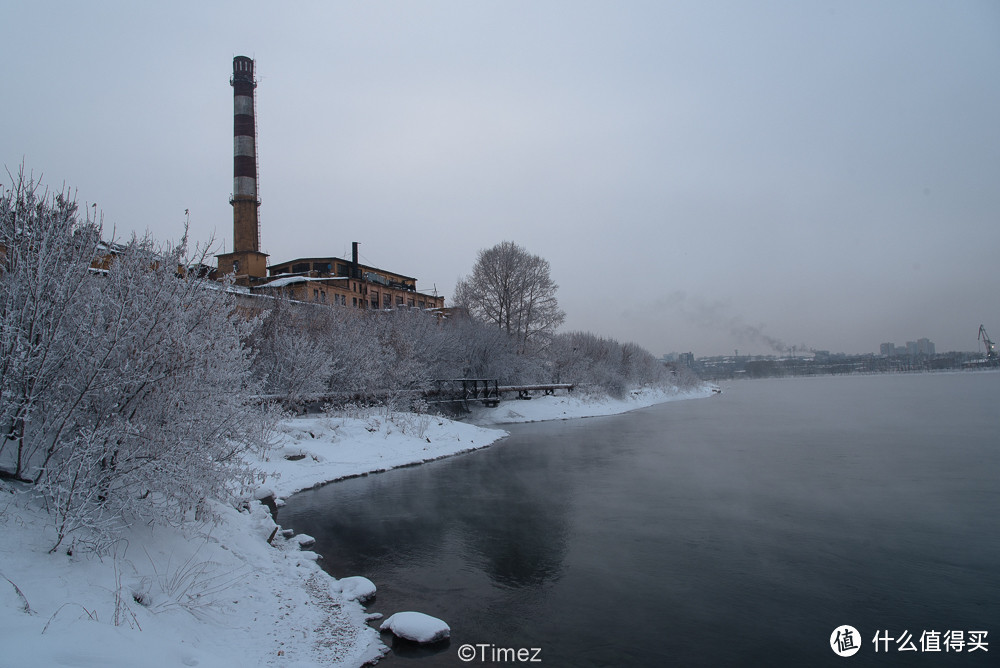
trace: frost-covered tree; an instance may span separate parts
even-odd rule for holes
[[[693,378],[686,375],[679,377],[676,370],[668,368],[644,348],[632,343],[623,344],[613,339],[601,337],[585,332],[559,333],[545,352],[552,370],[552,379],[556,382],[569,382],[593,388],[616,397],[623,396],[629,389],[651,386],[674,386],[691,384]]]
[[[262,322],[252,341],[255,352],[254,371],[268,394],[283,397],[293,402],[310,395],[321,394],[329,389],[329,383],[338,361],[325,344],[326,339],[334,334],[329,327],[333,310],[311,304],[297,303],[278,297],[268,302],[262,316]]]
[[[505,241],[479,252],[471,275],[458,281],[453,301],[458,306],[466,308],[476,318],[496,326],[514,339],[520,351],[524,352],[532,344],[539,344],[552,335],[565,318],[564,312],[559,309],[556,297],[557,284],[551,279],[549,261],[530,253],[526,249],[511,241]]]
[[[23,175],[0,198],[0,236],[4,254],[0,276],[0,332],[5,358],[0,388],[0,471],[30,484],[41,495],[55,520],[58,546],[69,534],[85,528],[96,541],[113,535],[116,527],[140,517],[169,522],[203,506],[205,500],[243,493],[257,478],[243,456],[249,449],[264,447],[265,415],[253,397],[258,391],[250,373],[251,356],[242,344],[254,322],[235,315],[232,297],[216,283],[208,284],[178,269],[192,264],[184,243],[159,249],[147,236],[113,248],[100,244],[100,227],[90,221],[78,222],[75,208],[65,196],[46,197]],[[99,259],[107,269],[94,269]]]
[[[366,311],[278,299],[268,301],[261,330],[253,344],[256,351],[255,371],[266,387],[267,392],[294,402],[304,397],[319,395],[347,400],[361,399],[398,404],[406,396],[427,386],[432,361],[443,354],[439,349],[440,337],[434,336],[434,318],[426,313],[406,310],[384,311]]]
[[[419,309],[404,309],[369,311],[276,299],[267,303],[260,332],[254,339],[255,372],[264,384],[267,392],[292,402],[311,395],[323,395],[333,400],[364,401],[384,404],[393,409],[406,408],[437,379],[469,377],[496,378],[505,383],[545,380],[544,361],[517,352],[514,340],[496,327],[468,318],[442,319],[436,315]]]
[[[471,319],[459,319],[443,328],[456,340],[454,346],[456,358],[460,371],[455,377],[494,378],[503,384],[517,384],[523,382],[538,382],[544,379],[543,363],[541,359],[529,354],[519,354],[515,340],[497,327]]]
[[[66,365],[72,361],[81,342],[72,330],[72,324],[79,319],[92,261],[99,256],[100,230],[92,221],[78,222],[76,203],[64,192],[51,196],[21,170],[10,188],[0,193],[0,459],[5,473],[18,480],[30,481],[41,443],[25,438],[29,422],[38,418],[64,379]]]

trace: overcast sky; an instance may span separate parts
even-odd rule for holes
[[[32,2],[5,2],[0,10],[3,103],[0,107],[0,160],[13,173],[22,161],[51,187],[72,186],[85,206],[94,203],[120,235],[148,229],[160,239],[177,239],[188,208],[193,238],[232,245],[232,57],[256,58],[262,245],[273,263],[303,256],[350,255],[350,242],[360,241],[363,262],[418,278],[418,288],[451,296],[456,280],[470,272],[477,251],[508,239],[549,260],[568,328],[637,342],[655,353],[769,353],[783,345],[854,353],[877,352],[879,344],[929,338],[944,350],[976,350],[979,324],[1000,339],[1000,2],[953,0],[730,2],[610,1],[188,2]]]

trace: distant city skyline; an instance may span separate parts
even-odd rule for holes
[[[837,351],[792,347],[782,352],[774,351],[763,353],[754,353],[735,349],[730,353],[721,353],[706,355],[696,355],[690,351],[686,352],[673,351],[656,355],[665,361],[671,362],[691,360],[698,358],[751,357],[779,357],[783,356],[806,357],[813,355],[818,358],[841,355],[861,355],[872,354],[884,356],[932,356],[940,354],[960,353],[967,354],[985,353],[983,345],[963,350],[952,350],[938,351],[935,343],[927,338],[919,338],[915,341],[908,341],[901,346],[891,342],[885,342],[880,344],[877,351],[854,353],[850,353],[846,351]]]
[[[233,90],[228,84],[234,55],[256,60],[261,248],[274,263],[313,255],[346,257],[359,241],[362,262],[416,277],[422,288],[451,298],[457,280],[471,271],[477,251],[510,239],[549,261],[568,330],[582,330],[639,344],[654,353],[761,354],[797,348],[866,353],[883,341],[904,341],[919,332],[943,350],[976,350],[978,326],[1000,333],[996,211],[1000,211],[1000,4],[992,1],[776,2],[532,2],[476,3],[449,1],[308,4],[64,2],[43,0],[5,6],[0,52],[7,67],[0,162],[12,173],[23,163],[55,191],[65,184],[119,236],[148,230],[160,240],[178,239],[189,210],[192,240],[232,248]]]
[[[893,355],[935,355],[935,344],[926,338],[921,338],[914,341],[907,341],[904,346],[899,346],[889,342],[881,344],[880,349],[880,354],[892,356]]]

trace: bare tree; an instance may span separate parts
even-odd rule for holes
[[[504,241],[491,248],[479,251],[472,275],[457,282],[454,300],[456,305],[467,308],[472,315],[503,330],[516,341],[518,349],[523,352],[532,344],[539,345],[550,337],[565,318],[564,312],[559,309],[556,297],[557,284],[551,279],[549,262],[513,242]]]

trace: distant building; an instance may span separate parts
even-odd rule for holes
[[[935,355],[935,344],[926,338],[922,338],[915,341],[908,341],[905,346],[897,346],[892,343],[882,343],[880,346],[880,355],[890,357],[915,357],[923,355],[927,356],[931,356]]]
[[[296,300],[372,309],[412,308],[440,308],[444,306],[444,297],[417,292],[415,278],[360,264],[357,259],[357,244],[351,261],[336,257],[312,258],[301,258],[267,267],[271,278],[267,283],[255,285],[251,288],[254,293],[280,294]]]

